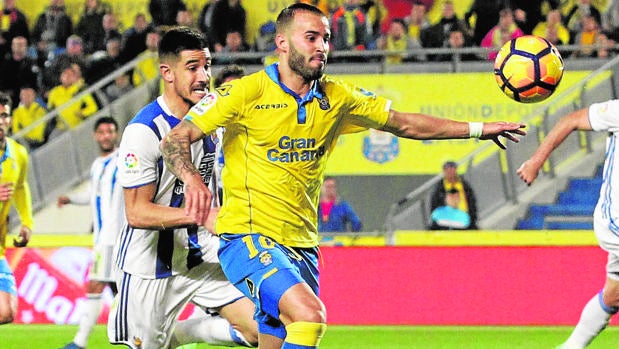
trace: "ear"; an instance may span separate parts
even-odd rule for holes
[[[162,62],[159,66],[160,72],[161,77],[167,82],[173,82],[174,76],[174,75],[168,64],[163,64]]]
[[[280,52],[288,52],[289,48],[289,44],[288,40],[284,34],[278,33],[275,37],[275,43]]]

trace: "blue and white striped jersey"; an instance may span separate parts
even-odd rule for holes
[[[156,189],[153,202],[157,204],[172,207],[182,207],[184,202],[183,185],[164,165],[159,146],[163,136],[181,121],[172,115],[161,96],[139,111],[124,130],[119,150],[118,166],[119,170],[119,182],[125,188],[133,188],[155,183]],[[182,273],[202,262],[206,246],[210,233],[203,228],[195,226],[183,228],[160,230],[134,229],[126,224],[121,233],[117,247],[116,263],[124,272],[148,279],[163,278]],[[205,182],[209,185],[213,169],[216,145],[211,137],[207,137],[200,141],[192,144],[191,150],[195,165],[200,171]]]

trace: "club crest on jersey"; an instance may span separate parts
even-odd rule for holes
[[[399,142],[398,138],[389,133],[373,129],[369,129],[370,133],[369,136],[364,138],[363,151],[365,157],[369,160],[381,164],[395,159],[399,153]]]
[[[330,104],[328,98],[325,96],[323,96],[323,97],[319,99],[319,105],[321,110],[329,110],[330,108]]]
[[[260,263],[261,263],[265,266],[272,264],[272,258],[271,254],[267,251],[264,251],[260,253],[259,258]]]
[[[209,93],[204,97],[196,104],[191,108],[192,111],[198,115],[206,113],[215,103],[217,99],[216,95],[212,93]]]

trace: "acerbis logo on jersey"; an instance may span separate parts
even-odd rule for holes
[[[254,109],[259,110],[279,109],[283,109],[288,108],[288,104],[286,103],[272,103],[268,104],[259,104],[254,107]]]

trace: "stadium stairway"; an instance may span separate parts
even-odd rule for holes
[[[515,229],[524,230],[536,230],[540,229],[553,230],[593,230],[592,215],[599,196],[599,191],[602,181],[602,166],[598,166],[595,176],[588,178],[589,177],[569,178],[566,189],[558,194],[556,201],[550,204],[531,204],[524,219],[518,220]]]

